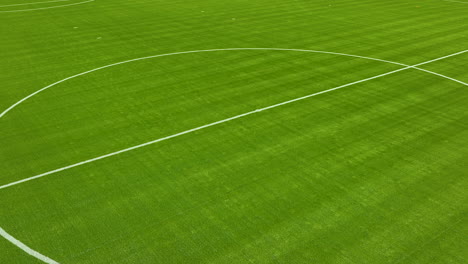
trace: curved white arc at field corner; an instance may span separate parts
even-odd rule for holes
[[[25,252],[34,257],[48,264],[59,264],[59,263],[52,259],[32,249],[23,243],[12,236],[3,229],[0,226],[0,236],[4,237],[5,239],[9,241],[13,244],[21,249]]]
[[[178,52],[155,55],[142,57],[123,61],[103,66],[73,75],[58,81],[40,89],[32,93],[21,99],[0,113],[0,119],[13,109],[25,101],[38,94],[52,87],[71,79],[97,71],[115,66],[132,62],[155,58],[176,55],[195,53],[226,51],[258,50],[283,51],[293,51],[326,54],[350,57],[365,59],[369,60],[378,61],[401,66],[408,67],[435,75],[468,86],[468,84],[456,79],[424,69],[418,68],[418,66],[446,58],[452,56],[458,55],[467,52],[468,50],[466,50],[429,61],[422,64],[413,65],[413,66],[392,61],[369,57],[342,53],[314,50],[298,49],[276,48],[228,48],[224,49],[215,49],[199,50]]]
[[[16,6],[31,5],[40,4],[49,3],[60,2],[64,2],[73,1],[71,0],[51,0],[53,1],[36,2],[25,3],[15,4],[4,5],[0,5],[0,7],[7,7]]]
[[[63,5],[52,6],[48,7],[39,8],[29,9],[11,10],[4,11],[0,11],[0,13],[8,13],[23,12],[41,10],[43,10],[57,8],[65,7],[78,5],[88,3],[96,1],[94,0],[88,0],[86,1],[80,2]]]

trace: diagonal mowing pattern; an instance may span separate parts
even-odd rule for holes
[[[80,162],[44,173],[20,180],[0,186],[0,189],[4,189],[16,185],[50,175],[59,172],[83,165],[120,154],[136,149],[150,145],[200,130],[217,125],[243,117],[288,104],[330,92],[375,79],[420,66],[467,52],[467,50],[459,52],[427,61],[414,65],[402,68],[375,76],[350,83],[315,93],[300,97],[290,100],[255,110],[241,114],[215,122],[178,133],[141,144],[124,149]],[[443,76],[447,78],[467,86],[468,84],[458,80]],[[442,75],[439,74],[424,70],[425,71],[440,76]]]

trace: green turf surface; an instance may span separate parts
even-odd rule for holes
[[[416,69],[407,70],[267,110],[0,190],[0,227],[31,248],[62,264],[139,263],[467,263],[468,141],[468,86]],[[182,51],[235,48],[284,48],[329,51],[370,57],[412,65],[468,50],[468,4],[435,0],[327,1],[244,0],[230,1],[144,1],[100,0],[71,6],[23,12],[6,11],[51,7],[82,2],[72,1],[0,7],[0,85],[0,112],[42,87],[79,73],[130,59]],[[0,118],[0,186],[56,169],[275,104],[400,69],[405,66],[359,58],[318,53],[271,50],[236,50],[174,55],[138,61],[110,67],[62,82],[30,98]],[[468,52],[420,67],[468,83]],[[43,263],[0,236],[0,263]],[[0,6],[34,1],[0,0]]]

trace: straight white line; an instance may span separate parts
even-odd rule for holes
[[[412,67],[417,70],[423,71],[429,73],[466,85],[466,83],[460,81],[453,78],[448,77],[444,75],[436,73],[413,66],[408,65],[401,63],[380,59],[356,55],[341,53],[324,51],[314,50],[297,49],[275,48],[226,48],[224,49],[217,49],[199,50],[178,52],[163,54],[149,56],[132,59],[111,64],[103,66],[83,72],[68,77],[51,84],[36,91],[32,93],[21,99],[0,113],[0,119],[2,118],[13,109],[15,108],[27,100],[35,96],[40,93],[66,81],[94,72],[119,65],[144,60],[162,57],[177,55],[196,53],[210,52],[229,51],[246,51],[255,50],[278,51],[290,51],[305,52],[343,56],[365,59],[370,60],[383,62],[391,64],[398,65],[406,67]],[[467,50],[448,56],[454,56],[468,51]],[[439,60],[443,58],[439,58],[435,60]]]
[[[60,5],[48,7],[41,8],[27,9],[16,10],[0,11],[0,13],[12,13],[19,12],[32,11],[41,10],[57,8],[64,7],[72,6],[77,5],[93,2],[96,0],[87,0],[89,1],[85,1],[71,4],[64,5]]]
[[[72,1],[70,0],[54,0],[52,1],[37,2],[29,3],[14,4],[6,5],[0,5],[0,7],[6,7],[17,6],[30,5],[39,4],[48,3],[59,2]]]
[[[2,189],[46,176],[52,174],[66,170],[89,163],[116,155],[153,144],[173,138],[193,132],[223,123],[256,113],[269,109],[284,105],[311,97],[329,92],[367,81],[381,77],[401,71],[411,68],[410,67],[406,67],[400,69],[376,76],[340,86],[294,99],[277,104],[269,106],[264,108],[258,109],[238,115],[225,119],[201,126],[191,129],[175,134],[165,137],[161,138],[128,148],[91,159],[77,163],[61,168],[14,182],[4,185],[0,186],[0,189]]]
[[[5,230],[0,227],[0,235],[21,249],[25,252],[34,257],[46,263],[51,264],[59,264],[59,263],[46,256],[45,256],[38,252],[32,249],[6,232]]]
[[[421,71],[423,71],[434,75],[439,76],[452,81],[459,83],[463,85],[468,86],[468,83],[461,81],[457,79],[440,74],[439,73],[424,69],[420,68],[415,68]]]
[[[76,167],[113,156],[150,145],[173,138],[200,130],[217,125],[243,117],[260,112],[281,106],[302,100],[319,95],[323,94],[357,84],[365,82],[399,72],[409,69],[420,69],[416,67],[461,54],[468,51],[468,50],[463,51],[452,54],[414,65],[409,66],[385,73],[364,79],[329,89],[290,100],[248,112],[225,119],[191,129],[175,134],[131,147],[94,158],[77,163],[27,178],[7,184],[0,186],[0,189],[4,189],[22,183],[33,180]],[[458,81],[467,86],[468,84]]]
[[[0,113],[0,119],[2,118],[13,109],[36,95],[57,85],[72,79],[88,74],[108,68],[123,64],[162,57],[172,56],[176,55],[191,54],[209,52],[232,51],[249,51],[253,50],[268,51],[290,51],[305,52],[334,55],[365,59],[369,60],[378,61],[406,67],[410,65],[408,65],[396,62],[380,59],[356,55],[341,53],[324,51],[314,50],[295,49],[277,48],[226,48],[224,49],[212,49],[202,50],[186,51],[161,54],[137,58],[114,63],[96,68],[83,72],[70,76],[58,81],[53,83],[34,92],[30,94],[16,102]]]
[[[468,50],[464,50],[459,52],[458,52],[441,57],[431,60],[425,62],[410,66],[409,67],[413,68],[424,65],[437,61],[438,61],[451,57],[455,56],[468,52]]]
[[[438,58],[412,66],[414,68],[418,70],[426,72],[434,75],[439,76],[443,78],[448,79],[455,82],[468,86],[468,83],[461,81],[457,79],[446,76],[432,71],[417,67],[418,66],[420,66],[428,64],[433,62],[438,61],[451,57],[463,54],[464,53],[468,52],[468,50],[463,50],[465,51],[462,51],[455,53],[442,57]]]

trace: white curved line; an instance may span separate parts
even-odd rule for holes
[[[153,144],[190,133],[206,128],[220,124],[243,117],[280,106],[284,105],[329,92],[347,87],[355,84],[360,83],[378,78],[398,72],[412,68],[410,67],[403,68],[365,79],[350,83],[337,87],[304,96],[259,109],[258,109],[215,122],[191,129],[175,134],[165,137],[161,138],[138,145],[104,155],[84,161],[67,166],[34,176],[20,180],[7,184],[0,186],[0,189],[4,189],[22,183],[40,178],[59,172],[63,171],[86,164],[123,153]]]
[[[32,249],[6,232],[5,230],[0,227],[0,235],[30,255],[46,263],[51,264],[59,264],[59,263],[44,255]]]
[[[48,3],[59,2],[72,1],[70,0],[54,0],[52,1],[37,2],[29,3],[14,4],[4,5],[0,5],[0,7],[6,7],[17,6],[30,5],[39,4]]]
[[[467,84],[458,80],[433,72],[418,68],[416,67],[432,62],[467,52],[467,50],[442,57],[414,65],[410,66],[399,63],[359,56],[343,54],[339,53],[299,50],[294,51],[301,51],[325,53],[363,58],[396,64],[406,67],[357,81],[333,88],[279,103],[228,118],[205,125],[151,141],[135,146],[111,153],[51,171],[11,183],[1,186],[0,189],[2,189],[25,182],[40,178],[51,174],[66,170],[89,163],[126,152],[153,144],[200,130],[240,118],[284,105],[343,88],[375,79],[412,68],[424,71],[466,85]],[[50,264],[60,264],[49,258],[30,248],[23,243],[7,233],[7,232],[0,227],[0,235],[27,253],[44,262]],[[168,56],[169,54],[159,55],[136,59],[113,64],[98,68],[69,77],[46,87],[34,93],[20,101],[2,113],[0,117],[2,117],[10,110],[25,100],[42,91],[64,81],[101,69],[133,61],[164,56]],[[169,55],[199,52],[203,51],[185,52],[173,53]],[[268,48],[268,50],[294,50],[292,49],[274,49]],[[263,48],[251,48],[250,50],[260,50]],[[225,50],[244,50],[242,49],[222,49]],[[218,50],[205,50],[208,51],[220,51]],[[267,50],[265,47],[263,50]]]
[[[0,119],[13,109],[23,102],[45,90],[71,79],[90,73],[111,67],[127,63],[132,62],[149,59],[160,57],[184,54],[208,52],[223,51],[250,50],[262,50],[285,51],[290,51],[307,52],[316,53],[327,54],[351,57],[359,58],[383,62],[397,65],[407,67],[409,67],[432,74],[457,82],[468,86],[468,84],[458,80],[443,75],[419,68],[401,63],[380,59],[356,55],[332,52],[313,50],[296,49],[274,48],[229,48],[225,49],[216,49],[200,50],[179,52],[155,55],[138,58],[119,62],[103,66],[74,75],[63,79],[49,85],[36,91],[21,99],[9,107],[0,114]],[[454,56],[468,51],[466,50],[448,56]],[[449,57],[445,56],[435,60],[439,60]],[[429,62],[436,61],[433,60]]]
[[[414,65],[409,65],[402,68],[378,75],[357,81],[336,87],[290,100],[279,103],[259,109],[248,112],[218,121],[198,127],[181,132],[131,147],[94,158],[80,162],[44,173],[7,184],[0,186],[0,190],[6,188],[53,174],[96,161],[123,153],[153,144],[190,133],[220,124],[230,121],[253,114],[274,108],[312,97],[340,89],[360,83],[366,82],[375,79],[409,69],[420,69],[416,67],[423,65],[467,52],[467,50],[435,59]],[[468,86],[465,82],[464,85]],[[444,76],[442,75],[437,75],[438,76]]]
[[[96,0],[89,0],[87,1],[86,1],[75,3],[64,5],[60,5],[48,7],[40,8],[30,9],[12,10],[4,11],[0,11],[0,13],[10,13],[21,12],[32,11],[41,10],[57,8],[72,6],[77,5],[93,2]]]

